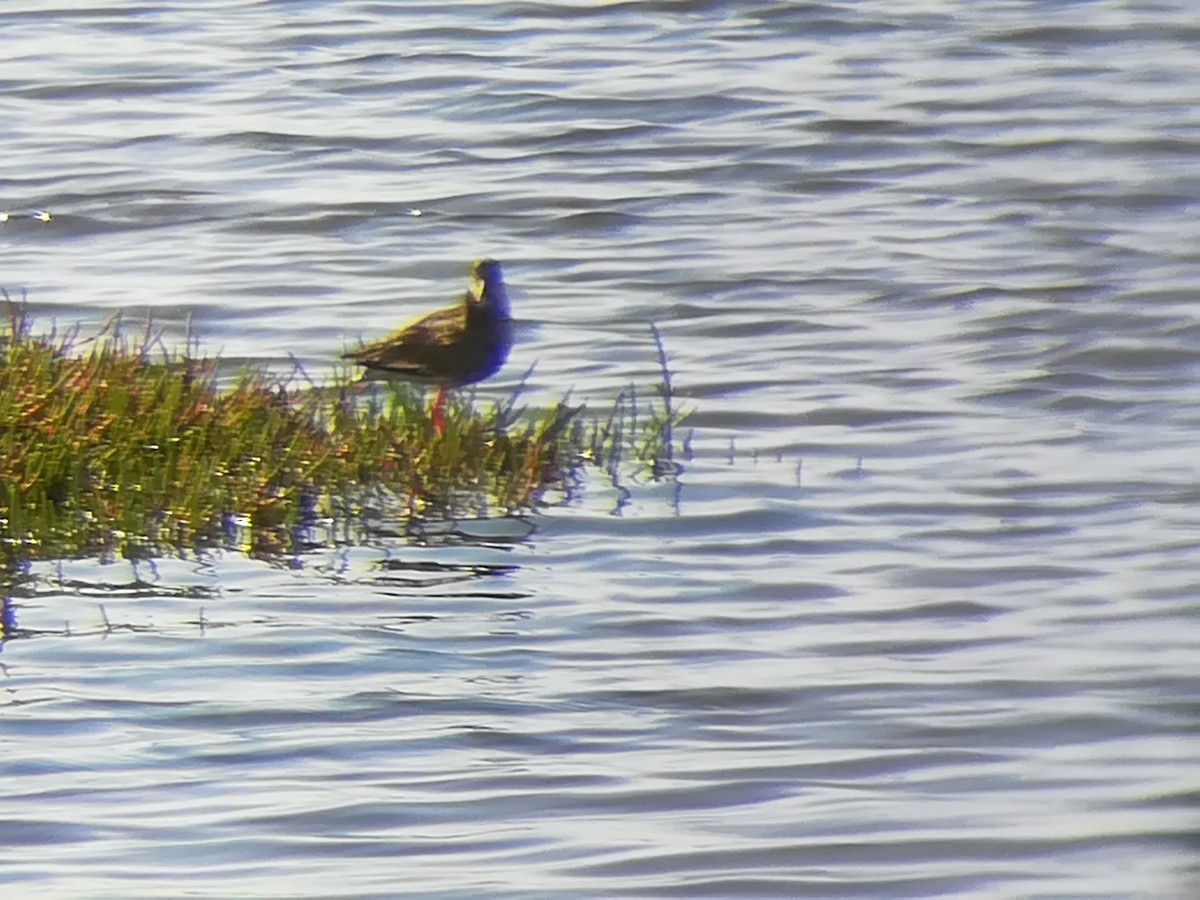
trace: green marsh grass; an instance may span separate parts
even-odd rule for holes
[[[380,505],[399,518],[445,514],[491,515],[535,507],[585,467],[637,466],[661,476],[672,471],[672,428],[678,421],[660,336],[651,326],[663,370],[657,401],[640,410],[632,387],[599,415],[564,401],[544,408],[517,407],[519,392],[505,402],[477,403],[472,393],[452,393],[442,434],[434,431],[421,391],[386,383],[356,384],[347,369],[329,385],[312,385],[298,366],[288,378],[250,370],[219,387],[216,360],[202,356],[189,338],[184,351],[171,351],[151,328],[135,338],[111,326],[84,340],[75,332],[34,337],[22,309],[10,302],[7,330],[0,334],[0,545],[11,559],[60,558],[118,551],[135,556],[225,542],[233,526],[249,534],[249,549],[277,553],[294,547],[296,532],[318,521],[352,519]]]

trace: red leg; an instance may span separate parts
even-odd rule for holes
[[[431,417],[434,428],[436,434],[441,435],[444,430],[444,411],[447,388],[440,385],[434,400],[431,412]]]

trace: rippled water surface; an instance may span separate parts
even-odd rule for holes
[[[1195,312],[1200,255],[1200,28],[1192,2],[701,2],[27,2],[1,6],[0,282],[46,321],[97,323],[119,308],[183,334],[187,323],[226,358],[326,374],[345,343],[380,334],[459,291],[465,261],[485,253],[505,261],[521,337],[506,369],[480,390],[501,397],[535,361],[534,391],[606,404],[625,386],[657,379],[647,320],[661,327],[693,430],[678,481],[589,479],[582,498],[521,518],[265,561],[230,551],[151,561],[38,563],[12,588],[22,629],[0,654],[0,886],[5,896],[389,897],[1193,897],[1200,888],[1197,848],[1200,333]]]

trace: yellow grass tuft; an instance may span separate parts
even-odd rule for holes
[[[435,433],[419,390],[378,383],[365,393],[344,374],[330,388],[304,385],[299,370],[285,380],[252,371],[241,374],[229,388],[217,389],[215,359],[164,349],[160,336],[147,332],[139,343],[106,330],[89,339],[31,336],[23,312],[10,301],[7,331],[0,333],[0,547],[12,558],[80,556],[136,545],[141,553],[220,542],[234,520],[249,528],[252,546],[265,550],[288,548],[296,531],[322,519],[356,516],[381,496],[389,498],[397,517],[458,508],[485,515],[532,507],[582,465],[642,465],[659,475],[671,468],[671,427],[677,422],[658,332],[663,374],[659,403],[638,417],[632,394],[622,394],[609,414],[591,417],[564,401],[544,409],[514,411],[515,398],[480,409],[462,393],[451,397],[442,434]]]

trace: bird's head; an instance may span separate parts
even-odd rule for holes
[[[477,305],[489,308],[507,318],[509,311],[509,305],[500,263],[494,259],[486,258],[472,262],[470,288],[468,292],[469,301]]]

